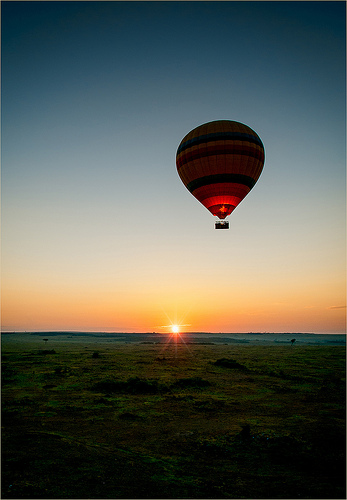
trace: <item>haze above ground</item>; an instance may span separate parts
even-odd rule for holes
[[[133,332],[168,331],[170,324],[187,325],[194,331],[229,332],[272,331],[330,333],[345,333],[345,249],[345,121],[345,2],[30,2],[2,1],[2,331],[44,331],[61,330]],[[179,142],[194,127],[217,118],[241,121],[256,131],[264,143],[266,155],[264,170],[256,186],[230,217],[230,231],[215,231],[213,216],[189,194],[176,173],[175,156]]]

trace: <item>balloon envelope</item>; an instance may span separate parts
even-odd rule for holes
[[[186,187],[213,215],[223,219],[228,216],[245,197],[256,183],[262,171],[265,157],[264,147],[259,137],[250,127],[238,122],[226,120],[220,120],[204,124],[194,129],[185,136],[178,147],[176,158],[176,163],[179,176]]]

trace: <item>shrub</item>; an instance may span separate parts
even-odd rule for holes
[[[130,378],[126,381],[118,381],[108,380],[97,382],[92,388],[92,390],[100,392],[109,393],[117,393],[140,394],[156,394],[159,392],[164,392],[168,390],[165,385],[159,384],[157,380],[153,380],[141,379],[138,377],[133,377],[135,378]]]
[[[243,365],[240,364],[236,361],[232,359],[228,358],[223,358],[219,359],[213,363],[214,365],[231,369],[237,369],[243,371],[249,371],[248,368]]]
[[[201,388],[206,387],[211,385],[210,381],[205,380],[200,377],[194,377],[190,378],[182,378],[177,380],[173,385],[173,387],[182,388]]]
[[[69,370],[68,368],[64,367],[56,367],[54,370],[54,374],[58,376],[63,376],[68,374]]]
[[[122,420],[134,421],[142,419],[141,418],[141,417],[135,414],[128,412],[124,412],[126,413],[121,413],[118,418]]]
[[[159,385],[156,380],[152,380],[142,379],[135,377],[136,378],[131,378],[126,382],[126,386],[127,392],[134,394],[155,394],[159,392]]]

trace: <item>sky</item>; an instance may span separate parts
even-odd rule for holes
[[[346,291],[345,230],[346,159],[345,2],[324,1],[186,2],[2,1],[2,147],[1,188],[2,218],[2,331],[35,331],[166,332],[172,323],[181,324],[181,331],[345,333]],[[229,217],[230,230],[214,230],[215,219],[186,189],[177,174],[175,159],[178,145],[188,132],[203,123],[221,119],[235,120],[250,126],[260,136],[265,148],[265,167],[255,187]]]

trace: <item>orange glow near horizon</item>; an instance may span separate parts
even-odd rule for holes
[[[147,275],[140,281],[136,272],[118,285],[111,278],[85,277],[75,272],[72,279],[62,276],[53,277],[27,273],[24,277],[3,276],[2,313],[2,331],[72,331],[173,332],[177,326],[179,332],[199,331],[212,332],[292,332],[345,333],[344,279],[333,281],[312,275],[299,283],[290,273],[263,277],[260,271],[255,274],[245,271],[239,274],[236,265],[231,272],[224,268],[216,268],[213,273],[206,271],[205,275],[190,273],[186,279],[183,275],[173,276],[171,270],[154,270],[150,281]]]
[[[47,293],[37,290],[24,290],[10,293],[3,297],[2,318],[2,331],[70,330],[89,331],[122,331],[126,332],[171,331],[174,335],[183,331],[230,332],[270,331],[276,332],[287,331],[295,332],[345,333],[345,306],[333,296],[328,304],[311,294],[308,300],[300,294],[296,296],[282,296],[282,301],[271,293],[260,295],[250,292],[247,298],[240,294],[230,299],[201,294],[199,303],[191,307],[186,318],[190,323],[170,322],[165,328],[156,326],[162,324],[163,316],[158,301],[137,297],[135,301],[126,295],[114,294],[89,294],[85,292],[65,294],[63,290]],[[177,310],[184,311],[184,304],[179,304]]]

